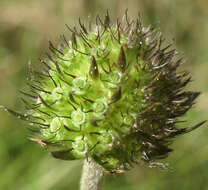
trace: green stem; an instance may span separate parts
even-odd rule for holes
[[[87,158],[89,159],[85,159],[84,162],[82,174],[80,188],[80,190],[100,190],[102,189],[102,185],[104,173],[104,169],[91,158]]]

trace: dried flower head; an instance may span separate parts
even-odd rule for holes
[[[118,172],[130,169],[133,163],[144,161],[150,166],[164,166],[155,161],[165,158],[173,150],[168,147],[177,135],[183,134],[191,131],[202,125],[204,121],[190,128],[178,128],[179,117],[185,114],[192,106],[199,93],[190,91],[184,91],[185,86],[192,80],[187,72],[177,72],[178,67],[183,63],[183,59],[177,58],[177,51],[170,45],[165,46],[161,32],[150,27],[144,27],[139,19],[135,20],[128,20],[127,11],[121,21],[117,20],[116,24],[111,24],[108,12],[103,20],[97,15],[95,25],[89,23],[89,29],[79,20],[80,29],[71,28],[67,25],[68,30],[72,33],[70,42],[62,35],[63,41],[58,49],[49,41],[50,54],[46,54],[46,59],[40,60],[44,67],[37,71],[31,71],[30,92],[21,92],[27,97],[23,100],[27,109],[24,115],[4,107],[6,111],[28,122],[33,135],[31,140],[35,141],[48,150],[56,158],[67,160],[71,160],[91,157],[109,172]]]

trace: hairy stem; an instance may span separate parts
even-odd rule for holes
[[[81,185],[80,190],[100,190],[102,189],[102,185],[104,173],[104,169],[91,158],[89,158],[84,160],[83,171],[82,170]]]

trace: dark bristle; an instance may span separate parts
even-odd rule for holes
[[[64,71],[65,74],[75,79],[76,78],[78,78],[76,76],[71,74]]]
[[[125,55],[123,46],[121,46],[119,56],[117,61],[117,65],[122,72],[124,72],[126,69],[126,56]]]
[[[86,45],[90,48],[92,48],[92,47],[88,41],[87,40],[81,32],[80,35],[80,36],[83,40]]]
[[[78,105],[79,105],[75,100],[73,96],[73,93],[71,91],[69,94],[69,98],[71,101],[72,102]]]
[[[64,42],[67,46],[70,50],[69,42],[68,44],[68,42],[65,36],[66,35],[62,35],[62,38]]]
[[[97,66],[96,60],[94,56],[92,56],[91,60],[91,64],[90,68],[89,73],[90,76],[95,79],[99,77],[98,64]]]
[[[111,100],[110,104],[114,103],[121,99],[122,95],[121,88],[120,86],[116,91],[111,98]]]
[[[53,83],[56,88],[58,86],[53,78],[48,71],[48,75],[51,80]]]
[[[104,26],[105,30],[110,27],[110,18],[108,10],[107,10],[104,21]]]
[[[56,60],[53,59],[52,56],[47,53],[46,54],[46,55],[52,63],[54,63],[58,72],[61,74],[62,73],[60,68]]]
[[[187,133],[192,131],[200,127],[208,121],[206,120],[204,121],[203,121],[190,128],[187,128],[186,131]]]
[[[72,47],[75,48],[73,47],[77,48],[77,45],[76,34],[77,33],[73,32],[71,37]]]
[[[50,40],[49,43],[49,48],[51,51],[56,52],[63,56],[64,56],[64,53],[56,48],[54,46],[52,42]]]
[[[45,67],[46,65],[46,68],[50,70],[52,68],[46,63],[47,62],[41,59],[38,60],[41,62]]]
[[[24,92],[20,90],[19,91],[20,93],[28,97],[33,99],[37,99],[38,97],[39,96],[35,96],[28,93]]]
[[[65,125],[64,124],[64,128],[68,131],[73,132],[81,132],[76,130],[71,129]]]
[[[40,99],[43,104],[44,105],[49,108],[52,109],[54,109],[42,98],[39,94],[39,97]]]
[[[75,31],[68,26],[70,25],[65,24],[65,25],[67,28],[71,33],[75,33]]]
[[[81,19],[79,17],[79,24],[81,28],[86,35],[88,35],[87,29],[85,28],[84,24],[81,23]]]

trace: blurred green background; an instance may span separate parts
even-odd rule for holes
[[[174,39],[178,50],[183,52],[188,61],[183,67],[191,73],[194,81],[188,88],[197,91],[203,92],[195,104],[194,109],[184,116],[184,119],[188,120],[187,127],[193,125],[200,121],[208,118],[208,0],[0,0],[0,105],[5,105],[16,110],[22,110],[19,90],[25,88],[27,73],[27,65],[30,61],[34,66],[38,66],[38,58],[42,56],[47,50],[48,40],[58,43],[60,34],[70,35],[64,25],[66,23],[72,26],[78,24],[78,16],[87,21],[89,14],[93,19],[98,12],[102,16],[108,8],[111,16],[115,19],[123,14],[126,8],[128,8],[130,16],[135,17],[139,11],[146,25],[156,25],[160,27],[164,35],[168,41]],[[81,173],[82,161],[66,161],[56,160],[47,153],[40,149],[39,145],[28,140],[24,123],[2,111],[0,111],[0,190],[75,190],[79,188],[79,180]],[[196,190],[200,189],[204,190],[208,189],[208,128],[205,126],[189,134],[177,138],[172,146],[175,150],[166,161],[170,166],[168,170],[155,169],[151,169],[144,166],[139,166],[124,174],[114,175],[107,175],[105,181],[104,190],[112,190],[116,189],[123,190]]]

